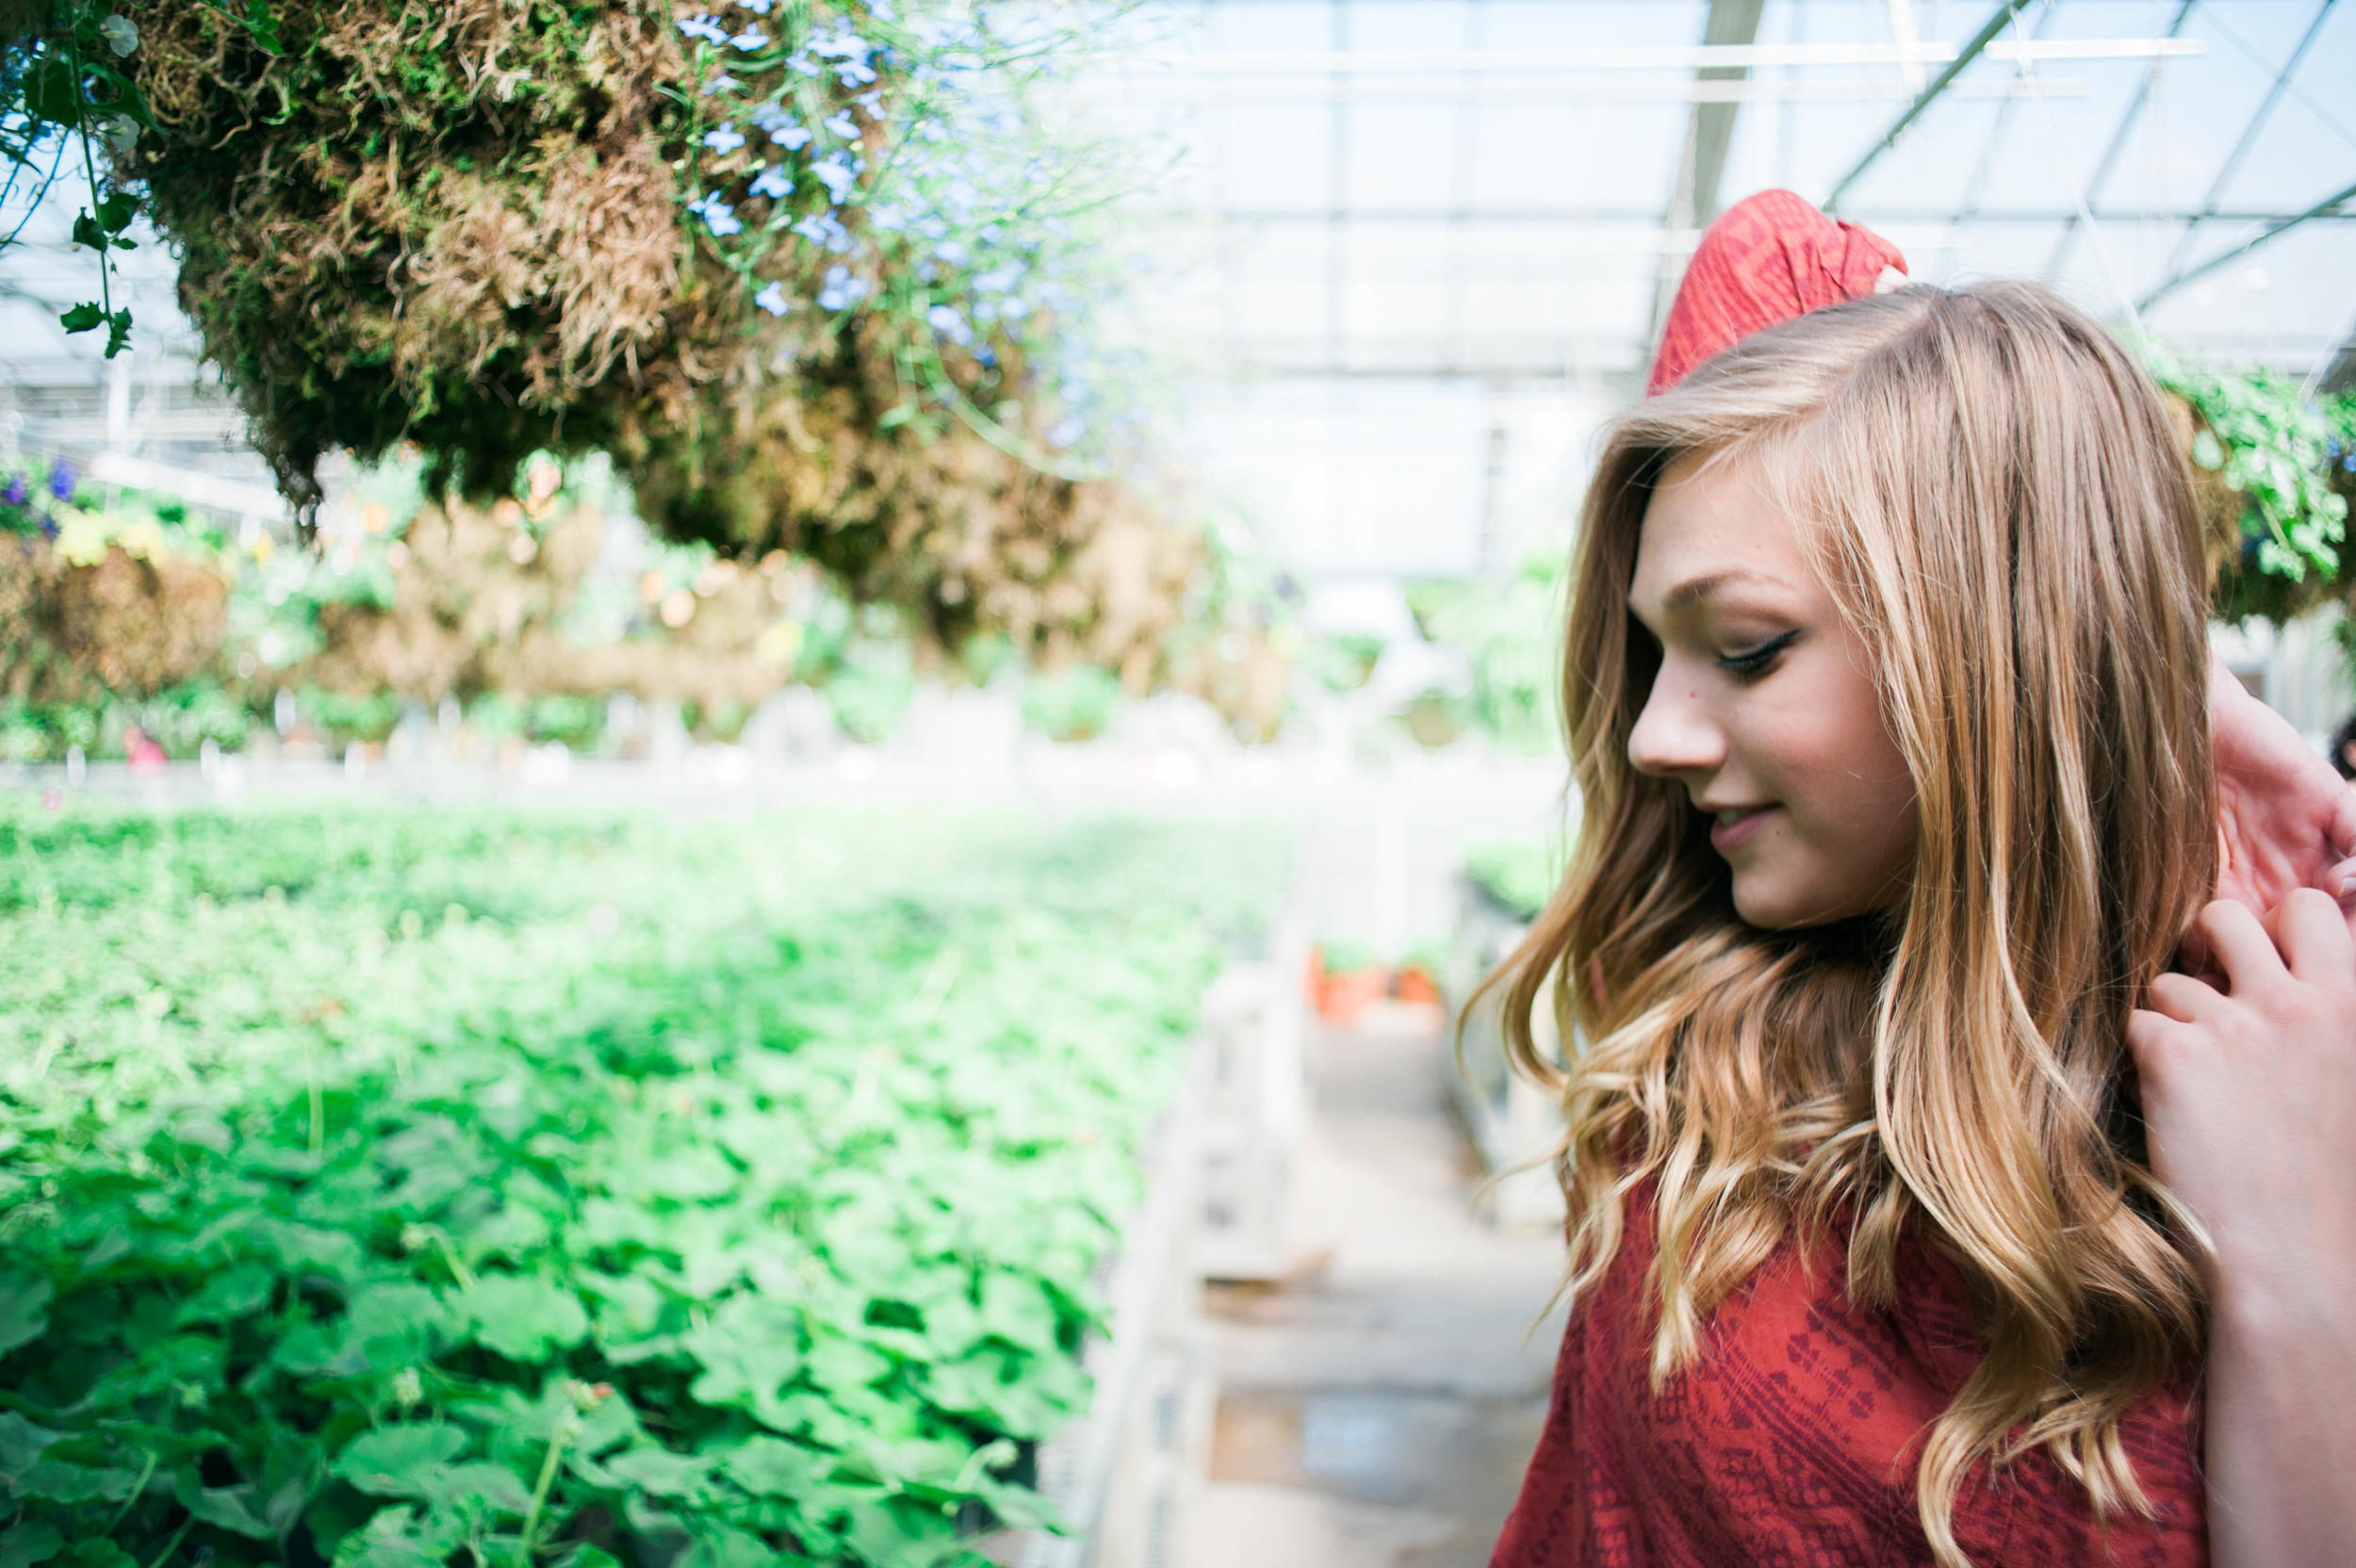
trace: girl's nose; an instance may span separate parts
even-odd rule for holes
[[[1701,703],[1696,683],[1665,664],[1656,678],[1648,698],[1631,732],[1628,746],[1630,764],[1641,774],[1672,779],[1713,771],[1723,764],[1727,751],[1724,733]]]

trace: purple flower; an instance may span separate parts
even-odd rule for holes
[[[12,507],[21,507],[28,498],[30,485],[26,475],[19,473],[12,476],[5,491],[0,493],[0,500]]]
[[[48,481],[48,487],[52,495],[59,501],[71,501],[79,476],[78,470],[70,463],[60,459],[54,464]]]

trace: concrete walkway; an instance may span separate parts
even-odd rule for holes
[[[1351,1028],[1313,1030],[1309,1062],[1315,1112],[1300,1162],[1293,1270],[1274,1285],[1213,1287],[1209,1300],[1220,1385],[1209,1478],[1186,1532],[1188,1568],[1482,1568],[1539,1431],[1562,1316],[1546,1311],[1561,1272],[1562,1244],[1556,1233],[1501,1233],[1474,1215],[1479,1175],[1443,1095],[1447,1053],[1437,1010],[1383,1004]]]

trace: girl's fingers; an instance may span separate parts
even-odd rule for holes
[[[2327,837],[2334,852],[2341,857],[2356,858],[2356,789],[2342,788],[2326,827]],[[2339,890],[2332,888],[2326,890],[2336,893]]]
[[[2196,1022],[2225,1000],[2211,985],[2190,975],[2164,972],[2153,978],[2149,989],[2149,1011],[2175,1021]]]
[[[2174,1064],[2171,1047],[2188,1036],[2184,1023],[2157,1012],[2140,1008],[2131,1011],[2126,1031],[2126,1041],[2147,1097],[2155,1090],[2165,1091],[2168,1084],[2168,1069]]]
[[[2248,907],[2233,901],[2216,900],[2205,906],[2196,923],[2212,960],[2223,969],[2232,993],[2238,994],[2286,973],[2282,959],[2265,926]]]
[[[2266,925],[2292,975],[2303,982],[2337,991],[2356,993],[2356,941],[2352,941],[2338,902],[2315,889],[2292,889],[2269,916]]]

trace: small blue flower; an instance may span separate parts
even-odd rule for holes
[[[1031,308],[1027,302],[1020,296],[1009,295],[998,303],[999,315],[1009,320],[1018,320],[1027,316]]]
[[[825,128],[838,138],[846,140],[858,140],[860,135],[859,126],[846,110],[837,110],[835,114],[821,122]]]
[[[963,265],[969,258],[970,253],[963,244],[955,240],[945,240],[936,247],[936,253],[942,262],[953,267]]]
[[[1070,448],[1086,433],[1086,421],[1077,414],[1067,416],[1047,430],[1044,434],[1049,445],[1057,449]]]
[[[851,276],[847,268],[839,265],[828,270],[816,301],[821,308],[831,311],[843,310],[865,295],[870,287],[866,280]]]
[[[772,316],[782,317],[791,309],[791,303],[778,282],[772,281],[754,297],[756,305]]]
[[[736,78],[724,73],[714,77],[704,89],[704,95],[708,96],[720,93],[732,93],[740,90],[743,84]]]
[[[700,39],[716,45],[727,41],[728,35],[712,15],[704,14],[692,19],[680,21],[677,24],[678,28],[684,36]]]
[[[846,61],[837,67],[837,77],[844,88],[857,88],[875,83],[877,79],[877,74],[872,68],[862,62],[855,61]]]
[[[870,117],[879,120],[883,118],[884,113],[881,91],[877,90],[859,95],[856,101],[866,110]]]
[[[869,222],[872,227],[878,231],[895,233],[906,229],[908,221],[905,214],[898,206],[886,204],[872,207],[869,212]]]
[[[734,216],[730,204],[719,201],[717,193],[713,192],[690,204],[690,209],[702,217],[710,232],[717,238],[742,233],[743,223]]]
[[[792,188],[791,176],[782,165],[764,167],[750,183],[750,193],[779,201],[790,195]]]
[[[925,320],[936,332],[960,345],[970,344],[973,339],[972,330],[961,315],[951,306],[943,304],[932,306],[927,312]]]
[[[769,37],[757,26],[749,26],[727,41],[741,52],[750,53],[764,47],[769,41]]]
[[[815,79],[824,69],[805,51],[796,51],[787,57],[786,64],[800,74]]]
[[[706,133],[702,139],[703,145],[715,153],[725,154],[736,151],[745,145],[745,139],[730,122],[719,126]]]
[[[19,473],[12,476],[5,491],[0,493],[0,500],[12,507],[21,507],[28,498],[30,485],[26,475]]]
[[[71,501],[79,477],[78,471],[73,464],[60,459],[54,464],[48,481],[48,487],[53,497],[61,501]]]
[[[812,164],[810,172],[826,186],[833,201],[838,204],[844,201],[856,181],[856,171],[838,155]]]
[[[767,15],[772,6],[772,0],[737,0],[744,8],[761,15]]]
[[[812,212],[792,225],[791,231],[835,253],[846,254],[853,249],[854,241],[847,229],[830,214]]]

